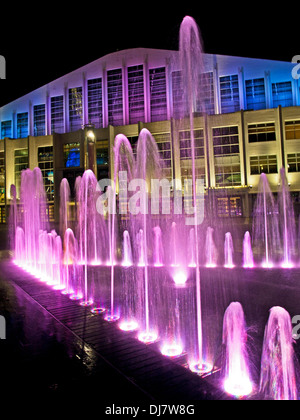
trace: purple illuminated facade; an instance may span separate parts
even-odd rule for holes
[[[113,173],[112,146],[116,135],[121,133],[127,136],[134,149],[141,128],[148,128],[157,142],[164,165],[164,174],[169,179],[174,178],[185,179],[191,177],[191,154],[187,132],[179,132],[179,148],[174,147],[171,140],[176,134],[176,110],[180,104],[182,91],[178,61],[178,51],[156,50],[139,48],[116,52],[105,56],[42,87],[0,108],[1,135],[0,140],[0,223],[5,222],[5,205],[11,204],[10,185],[15,183],[19,197],[20,174],[22,169],[40,166],[46,185],[50,219],[58,219],[58,208],[53,197],[58,197],[60,181],[65,177],[69,180],[73,193],[76,176],[82,174],[86,166],[85,157],[85,145],[89,126],[94,130],[96,148],[95,163],[98,169],[98,179],[109,177]],[[203,86],[203,95],[206,111],[205,117],[195,108],[195,133],[197,140],[197,158],[203,161],[203,177],[207,190],[212,189],[218,193],[219,197],[214,207],[219,215],[234,217],[249,217],[253,206],[252,195],[257,193],[260,172],[266,172],[273,191],[277,189],[280,167],[285,167],[291,191],[297,195],[300,190],[300,110],[299,80],[293,78],[292,72],[295,64],[266,60],[204,54],[205,82]],[[231,198],[221,196],[224,188],[231,189]],[[224,139],[229,139],[228,145],[223,147]]]

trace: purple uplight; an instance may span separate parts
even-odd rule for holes
[[[109,315],[111,314],[107,315],[103,318],[108,322],[115,322],[119,320],[120,319],[119,315]]]
[[[127,321],[123,321],[119,324],[119,328],[123,331],[128,331],[126,332],[134,331],[138,329],[138,323],[134,320],[129,320]]]
[[[183,352],[183,348],[181,344],[174,342],[170,343],[165,343],[161,349],[161,353],[165,356],[173,358],[174,357],[179,357]]]
[[[156,332],[152,331],[143,331],[145,332],[141,332],[138,336],[138,340],[146,344],[150,344],[156,342],[158,339],[158,335]]]
[[[95,307],[90,311],[94,314],[103,314],[106,310],[105,308],[101,307]]]
[[[183,271],[178,271],[173,275],[173,279],[176,285],[183,285],[185,284],[187,280],[187,276],[185,272]]]
[[[253,389],[253,385],[249,378],[246,376],[241,375],[239,371],[239,374],[237,374],[237,378],[231,378],[233,377],[227,378],[224,382],[224,388],[227,393],[233,395],[238,398],[241,398],[246,396],[252,393]]]

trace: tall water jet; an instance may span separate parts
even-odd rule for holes
[[[224,387],[225,391],[237,397],[242,397],[251,393],[253,387],[251,381],[249,367],[248,354],[246,345],[247,339],[247,333],[244,312],[242,306],[239,302],[232,302],[225,311],[223,322],[223,344],[225,348],[225,376]]]
[[[191,228],[189,232],[188,247],[188,263],[189,267],[196,267],[195,247],[195,229],[193,228]]]
[[[31,268],[33,273],[37,270],[39,262],[39,234],[40,230],[46,230],[47,225],[46,204],[46,197],[41,170],[39,168],[35,168],[32,172],[29,168],[21,172],[21,201],[23,209],[22,215],[23,217],[23,224],[26,258],[26,264]]]
[[[246,231],[244,236],[243,243],[243,267],[246,268],[253,268],[254,266],[253,255],[251,241],[251,237],[249,231]]]
[[[79,220],[81,236],[80,237],[80,254],[84,258],[81,262],[84,266],[84,300],[80,303],[85,306],[89,306],[92,302],[89,296],[88,287],[88,266],[90,262],[98,261],[97,223],[98,215],[96,211],[96,192],[97,180],[94,174],[91,170],[86,170],[83,175],[80,183],[79,204]]]
[[[135,209],[137,227],[139,225],[139,231],[142,236],[141,241],[144,252],[144,315],[145,329],[139,335],[139,339],[144,342],[149,343],[157,340],[157,333],[152,329],[156,326],[151,326],[149,303],[149,281],[148,258],[148,245],[152,238],[151,225],[153,222],[150,216],[148,218],[148,210],[149,206],[148,199],[148,191],[151,192],[151,181],[155,179],[161,179],[161,175],[162,173],[158,148],[155,140],[147,129],[142,129],[139,135],[137,148],[136,167],[135,177],[143,183],[140,186],[140,191],[136,193],[138,200],[140,203],[140,207]]]
[[[280,169],[280,185],[278,197],[279,222],[281,238],[283,245],[283,258],[282,267],[287,268],[293,267],[293,259],[292,257],[294,252],[295,246],[296,227],[294,210],[293,203],[291,197],[284,167]]]
[[[179,50],[180,64],[182,79],[183,96],[182,101],[182,109],[180,113],[183,119],[187,117],[188,121],[188,127],[190,132],[192,165],[192,199],[195,215],[195,241],[196,247],[195,251],[196,261],[196,291],[197,313],[197,339],[198,355],[196,365],[193,361],[192,369],[200,374],[206,372],[208,369],[203,358],[202,315],[199,257],[198,228],[198,224],[200,224],[200,205],[198,199],[196,185],[196,180],[199,176],[195,152],[196,146],[194,128],[194,112],[205,112],[203,98],[201,91],[204,70],[202,43],[198,27],[193,18],[186,16],[181,23],[180,32]]]
[[[132,252],[130,237],[129,233],[126,229],[123,233],[123,260],[122,265],[126,267],[132,266],[133,265]]]
[[[22,227],[18,226],[17,225],[15,236],[15,260],[14,260],[16,264],[22,267],[25,267],[26,263],[26,257],[25,244],[24,231]]]
[[[276,256],[276,253],[280,247],[280,241],[278,219],[278,213],[275,201],[266,175],[263,172],[260,177],[256,202],[254,207],[253,222],[253,239],[256,251],[256,252],[265,256],[263,263],[263,267],[272,267]]]
[[[154,266],[159,267],[161,267],[163,264],[163,253],[162,234],[161,229],[159,226],[155,226],[153,229],[154,235],[154,250],[153,254],[154,254],[153,258]]]
[[[16,188],[14,184],[11,184],[10,189],[10,197],[11,203],[10,201],[9,222],[9,237],[10,249],[15,249],[16,230],[17,228],[17,195]]]
[[[63,238],[64,237],[65,231],[70,227],[69,224],[70,217],[69,213],[70,193],[70,188],[68,180],[65,178],[63,178],[60,185],[60,209],[59,207],[60,215],[60,219],[59,217],[60,225],[60,234]]]
[[[116,192],[119,191],[119,204],[120,214],[123,214],[122,205],[126,204],[125,212],[127,212],[127,199],[128,183],[132,179],[135,161],[130,143],[126,136],[121,134],[116,136],[114,147],[114,182],[108,189],[109,197],[112,203],[112,207],[109,212],[109,239],[111,274],[111,302],[110,313],[105,318],[108,322],[113,322],[119,319],[119,315],[115,314],[114,301],[114,284],[115,268],[114,270],[115,263],[116,233]],[[127,234],[126,236],[126,240],[128,240]],[[123,204],[123,198],[125,199]],[[126,194],[124,198],[124,193]]]
[[[230,232],[228,232],[225,234],[224,253],[225,258],[225,262],[224,266],[227,268],[232,268],[234,267],[233,256],[233,252],[234,252],[232,236]]]
[[[137,236],[136,240],[137,244],[138,258],[138,266],[140,267],[144,267],[146,262],[145,259],[145,247],[144,238],[144,234],[142,229],[140,229],[136,236]]]
[[[216,267],[217,263],[217,251],[213,237],[214,228],[208,227],[207,230],[206,234],[205,249],[206,263],[206,267],[213,268],[211,267]]]
[[[263,347],[261,363],[260,392],[267,398],[271,398],[275,400],[297,400],[297,391],[295,374],[293,342],[292,335],[292,325],[290,315],[284,308],[278,306],[271,308],[268,322],[265,328]]]
[[[62,293],[69,294],[79,299],[83,297],[83,293],[81,281],[81,277],[79,271],[82,266],[78,264],[78,244],[72,229],[68,228],[65,232],[64,237],[64,254],[63,258],[64,278],[65,291]]]

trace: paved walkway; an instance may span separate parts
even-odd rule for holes
[[[91,314],[90,310],[82,307],[59,292],[55,291],[26,273],[7,260],[1,260],[0,265],[0,314],[6,318],[6,339],[0,341],[1,396],[13,392],[15,396],[61,396],[68,399],[86,398],[99,393],[102,402],[131,401],[148,402],[160,400],[169,401],[181,401],[209,399],[217,399],[222,394],[214,388],[188,370],[161,356],[155,348],[138,342],[133,335],[119,331],[115,325],[107,323],[101,316]]]

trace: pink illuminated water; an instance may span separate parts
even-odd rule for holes
[[[254,266],[253,254],[252,249],[250,232],[246,231],[244,236],[243,245],[243,264],[244,268],[253,268]]]
[[[278,196],[278,203],[280,227],[281,240],[283,245],[283,257],[282,268],[292,268],[294,264],[293,263],[293,257],[295,253],[295,245],[296,227],[294,210],[293,203],[289,189],[288,182],[286,176],[285,168],[281,168],[280,173],[280,186]]]
[[[123,258],[122,265],[126,267],[132,266],[133,264],[132,251],[130,237],[129,233],[126,229],[123,233]]]
[[[163,266],[163,253],[162,234],[161,229],[159,226],[155,226],[153,229],[154,235],[154,253],[153,251],[154,257],[154,266],[159,267]]]
[[[277,202],[271,191],[267,176],[262,173],[254,210],[252,239],[248,230],[243,237],[238,237],[239,230],[209,216],[204,225],[185,225],[185,216],[174,211],[175,191],[172,192],[171,215],[151,214],[151,179],[161,180],[166,172],[157,141],[148,130],[142,129],[133,150],[130,142],[122,133],[116,136],[113,151],[114,172],[112,184],[105,193],[112,206],[107,214],[98,212],[97,202],[101,194],[94,173],[88,170],[75,181],[76,199],[74,205],[75,212],[70,213],[70,186],[65,178],[60,185],[60,236],[48,227],[43,180],[40,169],[22,171],[20,208],[17,221],[17,203],[14,201],[12,214],[15,243],[15,262],[45,283],[87,306],[93,305],[92,312],[99,315],[105,312],[104,319],[109,322],[120,321],[117,326],[124,331],[137,331],[136,338],[146,344],[162,341],[156,347],[167,357],[174,358],[181,356],[192,371],[204,376],[214,368],[212,362],[216,345],[207,342],[213,341],[221,326],[218,316],[223,315],[223,303],[231,291],[224,280],[242,272],[246,279],[253,272],[239,269],[229,271],[217,266],[219,255],[224,257],[224,267],[233,268],[237,263],[243,239],[243,268],[254,268],[254,261],[270,268],[276,265],[291,268],[295,263],[295,229],[291,198],[284,170],[281,171],[281,185]],[[198,146],[194,128],[194,116],[204,112],[201,92],[201,73],[203,69],[203,55],[200,35],[196,23],[188,16],[183,20],[180,30],[180,61],[182,96],[174,127],[174,141],[178,141],[180,132],[186,132],[191,149],[190,170],[193,183],[190,199],[195,210],[195,222],[198,222],[199,205],[196,192],[196,178],[203,175],[203,160],[198,158],[196,151]],[[295,399],[296,392],[290,319],[284,308],[272,308],[265,334],[261,374],[261,391],[267,398],[282,399]],[[250,373],[247,346],[247,330],[242,304],[233,301],[225,311],[223,322],[223,345],[225,353],[223,389],[228,393],[240,398],[252,393],[254,389]],[[128,190],[129,182],[134,179],[145,181],[147,189],[138,191]],[[129,202],[134,199],[141,205],[136,214],[128,213]],[[221,283],[222,298],[213,295]],[[179,150],[180,143],[174,145],[174,150]],[[206,287],[206,275],[211,286]],[[215,308],[222,308],[216,316]],[[218,276],[225,276],[217,283]],[[234,249],[232,236],[236,240]]]
[[[214,232],[213,228],[209,227],[207,229],[205,247],[206,263],[206,267],[212,268],[217,266],[217,251],[213,237],[213,232]]]
[[[230,232],[227,232],[225,235],[224,252],[225,258],[225,262],[224,266],[227,268],[232,268],[234,267],[233,256],[233,252],[234,252],[232,236]]]
[[[294,356],[291,319],[289,313],[283,308],[278,306],[271,308],[269,318],[265,330],[261,363],[260,391],[265,397],[277,400],[296,400],[297,396],[296,377],[295,378]]]
[[[263,266],[269,268],[273,266],[274,262],[273,260],[280,246],[280,241],[278,217],[278,212],[275,200],[270,187],[267,177],[263,172],[260,176],[257,198],[254,209],[253,226],[253,239],[255,247],[259,250],[260,255],[264,255],[263,262]]]
[[[224,387],[225,391],[238,397],[242,397],[251,393],[253,388],[250,376],[246,343],[247,343],[247,337],[246,326],[243,309],[239,302],[232,302],[226,310],[224,315],[223,324],[223,344],[225,348],[225,365],[224,370],[225,374]]]

